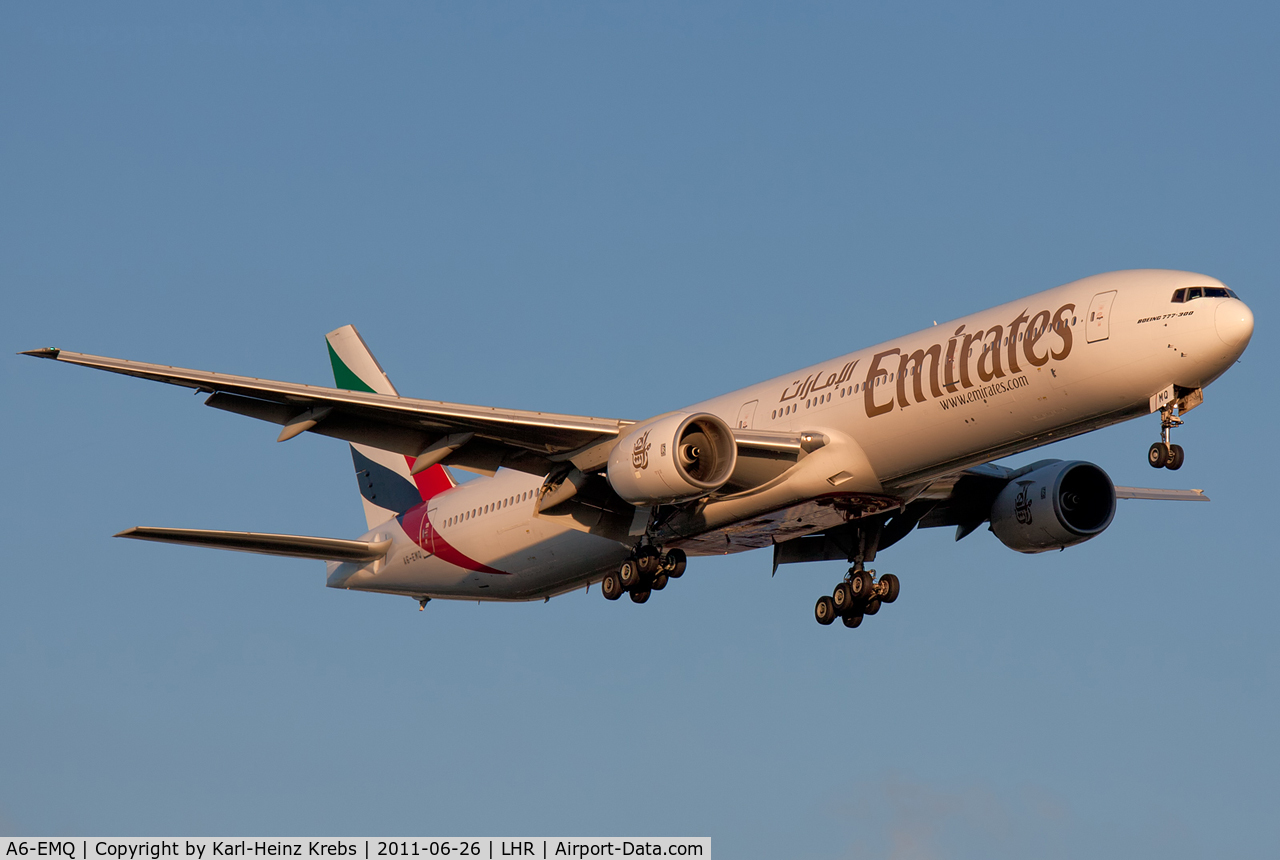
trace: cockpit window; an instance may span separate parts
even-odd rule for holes
[[[1172,303],[1181,303],[1201,298],[1240,298],[1231,290],[1224,287],[1206,287],[1181,288],[1175,291],[1171,299]]]

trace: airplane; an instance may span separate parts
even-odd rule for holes
[[[349,442],[368,529],[359,539],[158,527],[128,528],[117,537],[325,560],[328,587],[411,596],[424,608],[429,600],[540,601],[599,582],[605,598],[643,603],[685,572],[688,558],[770,548],[774,574],[781,565],[837,560],[850,564],[847,574],[814,606],[817,623],[855,628],[899,596],[899,577],[866,568],[880,553],[919,528],[955,526],[958,541],[985,524],[1005,546],[1025,554],[1065,549],[1096,537],[1112,523],[1119,499],[1208,501],[1203,491],[1116,486],[1103,468],[1085,461],[1038,460],[1014,469],[991,462],[1144,415],[1160,414],[1160,437],[1147,451],[1150,466],[1178,470],[1187,455],[1170,437],[1210,384],[1230,368],[1250,342],[1254,321],[1250,308],[1219,280],[1191,272],[1147,269],[1095,275],[640,421],[513,410],[401,397],[354,327],[347,325],[326,335],[336,388],[325,388],[46,349],[22,353],[193,389],[208,394],[206,405],[282,426],[278,442],[309,432]],[[451,468],[480,475],[460,483]]]

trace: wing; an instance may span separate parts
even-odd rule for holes
[[[1161,500],[1176,501],[1211,501],[1202,489],[1170,489],[1129,487],[1115,486],[1116,498],[1123,499]]]
[[[956,539],[960,540],[986,522],[994,500],[1009,482],[1022,473],[1042,465],[1044,461],[1038,461],[1018,470],[1012,470],[993,464],[985,464],[939,480],[931,484],[918,498],[922,501],[933,501],[933,505],[919,522],[920,527],[957,526]],[[1115,486],[1116,499],[1132,499],[1178,501],[1210,501],[1209,497],[1201,489],[1170,489]]]
[[[542,475],[567,461],[585,472],[601,468],[621,430],[633,421],[506,409],[433,401],[260,379],[42,348],[24,354],[180,386],[209,393],[206,405],[284,426],[280,441],[306,431],[416,457],[431,449],[435,461],[490,474],[502,466]]]

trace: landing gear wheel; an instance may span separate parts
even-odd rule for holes
[[[837,616],[833,602],[831,597],[825,595],[818,599],[815,609],[815,617],[818,623],[825,626],[832,624]]]
[[[845,627],[850,628],[856,628],[861,625],[863,618],[863,614],[842,615],[842,621]]]
[[[872,592],[874,587],[874,583],[871,575],[864,570],[859,570],[848,581],[852,596],[855,601],[861,601],[866,599]]]
[[[601,584],[602,590],[606,599],[613,601],[619,599],[625,591],[618,572],[611,572],[604,577]]]
[[[664,564],[665,572],[672,578],[680,578],[685,570],[687,562],[687,558],[685,552],[679,549],[672,549],[665,554],[664,559]]]
[[[1165,465],[1167,469],[1176,471],[1181,468],[1185,461],[1185,453],[1181,445],[1169,445],[1169,454],[1167,463]]]
[[[663,590],[668,583],[668,574],[664,573],[661,573],[654,577],[651,586],[652,590],[659,591]]]
[[[884,593],[880,595],[880,600],[884,603],[892,603],[897,599],[899,592],[899,581],[895,574],[886,574],[880,577],[880,584],[885,586]]]
[[[636,564],[641,574],[648,575],[656,573],[661,565],[661,560],[656,550],[651,547],[646,547],[639,552],[636,560]]]
[[[1148,453],[1148,460],[1150,465],[1154,468],[1161,468],[1166,466],[1169,460],[1170,454],[1170,446],[1162,442],[1152,443]]]
[[[835,610],[839,615],[843,616],[849,613],[855,602],[849,582],[840,582],[836,586],[833,592],[832,599]]]
[[[642,578],[636,560],[632,559],[628,559],[621,564],[618,573],[622,586],[627,590],[631,590],[638,586]]]
[[[651,591],[647,589],[642,590],[634,590],[630,592],[630,597],[633,602],[639,604],[645,603],[650,598]]]
[[[881,604],[881,600],[878,598],[871,598],[863,609],[863,615],[875,615],[880,610]]]

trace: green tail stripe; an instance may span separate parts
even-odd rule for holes
[[[375,393],[373,389],[350,370],[333,349],[332,345],[327,343],[335,380],[336,386],[341,389],[371,393]]]

